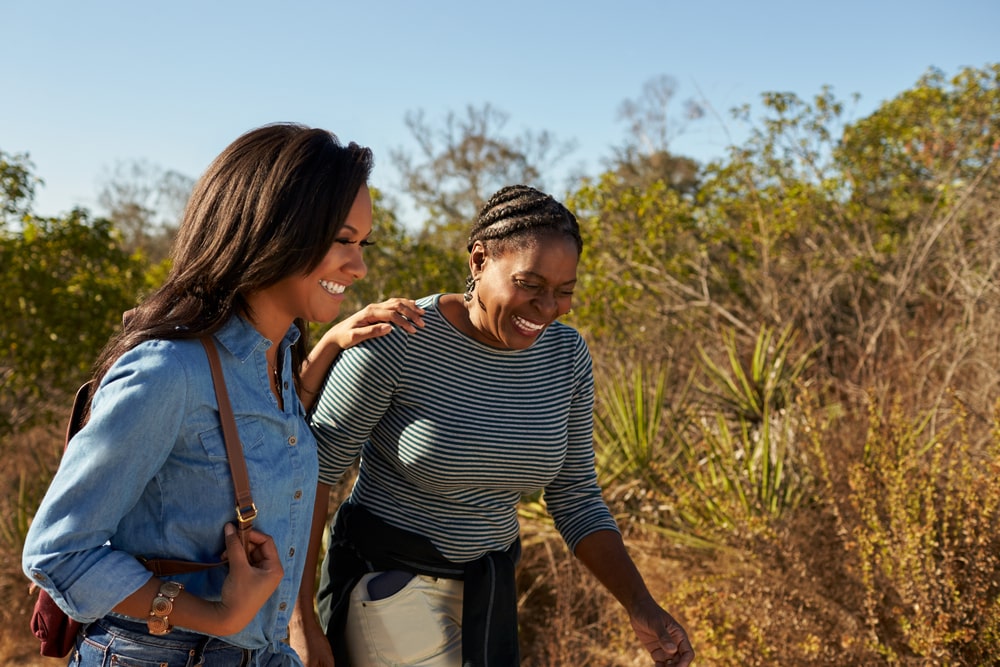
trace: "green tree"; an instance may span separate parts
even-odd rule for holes
[[[145,283],[146,263],[124,251],[112,224],[106,219],[91,219],[85,210],[77,209],[64,218],[37,218],[27,215],[19,232],[4,231],[0,238],[0,401],[0,438],[49,419],[53,409],[62,417],[70,393],[86,378],[90,366],[127,309],[133,306]]]
[[[573,321],[598,344],[613,354],[636,355],[651,361],[671,356],[687,330],[699,319],[695,311],[717,308],[710,295],[704,294],[696,280],[703,256],[694,203],[659,179],[643,187],[625,185],[617,174],[608,172],[597,182],[586,182],[566,203],[577,214],[584,240],[577,290],[574,298]]]
[[[853,321],[856,368],[923,357],[922,367],[935,374],[919,378],[916,383],[945,386],[964,376],[976,375],[976,383],[997,386],[997,374],[982,370],[997,367],[996,354],[982,355],[992,347],[988,342],[1000,321],[994,316],[999,305],[991,287],[999,279],[994,250],[1000,240],[1000,220],[997,215],[1000,187],[1000,64],[979,69],[967,68],[948,80],[939,70],[931,70],[913,87],[883,105],[876,112],[847,128],[835,156],[849,187],[849,230],[860,275],[867,277],[848,298],[861,307]],[[980,416],[988,414],[989,405],[978,406]]]
[[[888,367],[906,373],[903,383],[922,404],[939,403],[953,386],[985,425],[991,411],[981,387],[1000,387],[1000,355],[989,342],[1000,324],[995,251],[1000,239],[997,174],[1000,99],[998,67],[964,71],[949,81],[934,72],[868,117],[849,125],[844,120],[846,106],[825,89],[809,101],[784,92],[762,95],[764,116],[755,123],[748,142],[730,149],[729,157],[704,166],[695,197],[671,188],[663,179],[628,182],[615,170],[585,185],[569,200],[583,226],[586,243],[575,315],[581,326],[615,354],[653,360],[693,349],[695,342],[721,340],[705,333],[733,327],[745,348],[763,325],[780,330],[791,324],[802,333],[801,347],[821,346],[814,372],[846,388],[872,382],[884,389],[901,378],[885,372]],[[707,350],[711,358],[724,359],[725,349]],[[749,119],[749,109],[739,109],[736,115]]]

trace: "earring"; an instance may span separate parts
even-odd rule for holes
[[[466,288],[465,292],[463,296],[465,302],[469,302],[473,299],[473,294],[477,280],[470,275],[466,280]]]

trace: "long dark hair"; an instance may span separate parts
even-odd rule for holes
[[[249,313],[246,297],[291,275],[306,274],[318,266],[342,228],[360,187],[367,184],[374,163],[371,150],[353,143],[345,146],[329,131],[288,123],[271,124],[247,132],[230,144],[212,163],[194,187],[171,253],[172,267],[163,285],[131,312],[122,331],[110,339],[95,364],[94,387],[122,354],[147,340],[193,338],[216,331],[235,313]],[[302,334],[291,353],[297,383],[299,366],[308,350],[307,329],[303,321],[295,320]]]

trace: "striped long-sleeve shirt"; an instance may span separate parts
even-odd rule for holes
[[[591,360],[585,341],[573,328],[554,322],[531,347],[521,350],[500,350],[486,346],[462,334],[442,316],[437,307],[440,294],[420,299],[425,327],[412,335],[399,329],[346,350],[334,365],[310,422],[319,444],[320,481],[333,485],[361,453],[361,466],[351,497],[390,524],[426,536],[448,560],[465,563],[489,551],[506,549],[518,537],[517,505],[521,496],[544,488],[544,499],[558,529],[571,549],[585,536],[597,530],[618,528],[603,499],[596,478],[592,437],[594,393]]]

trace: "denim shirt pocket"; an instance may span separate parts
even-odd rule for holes
[[[231,483],[231,477],[229,461],[221,425],[199,433],[198,437],[219,483]],[[245,458],[251,458],[252,452],[264,443],[264,433],[263,428],[258,419],[254,417],[242,416],[235,419],[237,429]]]

